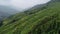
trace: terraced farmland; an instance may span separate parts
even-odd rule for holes
[[[47,8],[46,8],[42,10],[35,9],[38,10],[34,13],[28,15],[25,13],[24,12],[20,13],[17,14],[10,17],[6,19],[4,19],[3,24],[0,28],[0,34],[59,34],[60,32],[60,2],[56,2],[48,4]],[[33,11],[35,11],[34,9]]]

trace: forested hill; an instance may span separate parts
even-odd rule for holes
[[[45,4],[46,5],[41,8],[41,7],[36,8],[34,7],[30,9],[20,13],[13,15],[10,17],[6,19],[4,19],[2,23],[4,24],[0,27],[0,34],[60,34],[60,0],[51,0],[51,1]],[[38,5],[37,4],[37,6],[38,6]]]

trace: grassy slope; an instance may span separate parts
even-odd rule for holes
[[[1,27],[0,28],[0,34],[58,34],[60,31],[60,4],[59,6],[60,2],[56,2],[51,4],[47,7],[49,8],[43,9],[45,10],[38,11],[30,15],[26,15],[23,13],[17,14],[13,16],[8,19],[6,19],[3,23],[5,24]]]

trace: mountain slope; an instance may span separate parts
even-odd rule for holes
[[[11,15],[19,12],[19,11],[15,9],[10,7],[11,6],[6,6],[0,5],[0,21],[7,17]]]
[[[10,6],[6,6],[0,5],[0,12],[8,13],[9,14],[13,14],[17,12],[18,12],[18,10],[13,8]]]
[[[4,19],[4,18],[9,16],[10,14],[3,12],[0,11],[0,21]]]
[[[47,8],[43,9],[45,10],[40,10],[36,9],[37,11],[36,12],[31,14],[31,12],[29,15],[24,12],[19,13],[10,17],[7,19],[3,21],[3,26],[0,27],[0,34],[59,34],[60,32],[60,2],[56,2],[58,1],[51,3],[48,4]]]

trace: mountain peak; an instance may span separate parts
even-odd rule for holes
[[[59,2],[60,0],[50,0],[54,2]]]

